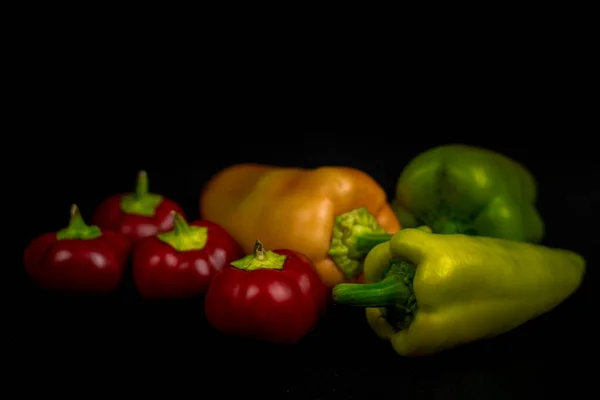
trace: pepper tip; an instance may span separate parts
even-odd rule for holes
[[[72,217],[78,214],[79,212],[78,206],[76,204],[72,204],[70,209],[70,213],[71,217]]]

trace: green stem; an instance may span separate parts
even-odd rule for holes
[[[135,194],[136,198],[140,199],[149,194],[149,182],[147,173],[144,169],[138,172],[137,182],[136,180]]]
[[[71,239],[80,240],[88,240],[103,236],[100,228],[96,226],[90,226],[85,223],[81,215],[77,205],[73,204],[70,211],[70,220],[67,227],[58,231],[56,235],[57,240]]]
[[[187,222],[183,217],[182,215],[174,211],[172,211],[173,219],[173,233],[178,235],[182,235],[189,234],[192,230],[190,226]]]
[[[391,325],[399,329],[405,329],[411,322],[416,309],[416,300],[413,289],[413,281],[415,273],[415,266],[403,260],[391,260],[387,272],[381,281],[369,284],[346,283],[337,285],[332,289],[332,295],[335,303],[352,306],[382,308],[382,314]]]
[[[360,252],[367,253],[377,245],[388,241],[392,238],[393,234],[364,234],[356,237],[356,249]]]
[[[362,234],[355,237],[355,247],[357,251],[366,255],[371,250],[378,245],[385,242],[389,241],[395,234],[380,233],[367,233],[366,234]],[[423,230],[429,233],[432,233],[432,230],[427,226],[419,226],[413,229],[418,229]]]
[[[333,298],[336,303],[353,306],[364,307],[383,307],[392,306],[407,301],[411,293],[405,284],[400,280],[392,278],[387,278],[379,282],[370,284],[360,284],[346,283],[337,285],[333,289]]]
[[[253,250],[255,256],[257,260],[262,261],[265,259],[265,252],[263,244],[258,240],[256,240]]]
[[[157,208],[164,199],[161,195],[149,192],[149,180],[146,171],[142,170],[138,174],[136,183],[135,192],[123,196],[121,202],[121,207],[122,211],[128,214],[132,214],[144,216],[154,216]]]
[[[372,248],[367,243],[370,237],[381,239],[380,235],[387,235],[384,230],[379,224],[373,215],[369,213],[366,207],[355,209],[335,217],[331,243],[328,254],[347,279],[354,278],[362,273],[364,260],[367,254]],[[360,245],[357,243],[361,237],[368,238]]]
[[[157,234],[158,239],[168,244],[176,250],[182,252],[186,251],[201,250],[205,247],[208,240],[208,227],[190,226],[180,214],[172,210],[173,220],[173,228],[171,231]]]
[[[246,256],[238,260],[231,262],[232,266],[244,271],[250,271],[262,269],[277,270],[283,270],[286,259],[286,255],[281,255],[269,250],[265,250],[263,244],[258,240],[256,240],[253,253]]]

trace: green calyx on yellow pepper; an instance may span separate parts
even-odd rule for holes
[[[540,242],[544,234],[544,224],[534,204],[536,200],[537,190],[535,181],[531,173],[522,165],[503,155],[486,149],[463,145],[446,145],[433,148],[418,155],[404,168],[398,180],[393,208],[403,228],[410,228],[422,225],[430,226],[433,232],[444,234],[460,233],[472,235],[494,237],[535,243]]]
[[[364,266],[366,284],[344,283],[333,287],[333,298],[335,303],[365,307],[368,322],[379,337],[389,340],[398,354],[405,356],[425,356],[481,339],[502,334],[554,308],[572,294],[579,287],[585,272],[585,260],[579,255],[567,250],[550,248],[534,244],[487,237],[476,237],[459,234],[435,234],[427,227],[403,229],[386,242],[379,244],[368,253]]]
[[[392,235],[387,233],[379,224],[373,215],[369,213],[366,207],[362,207],[350,211],[335,217],[331,243],[328,253],[347,279],[351,279],[355,277],[357,273],[362,272],[364,259],[370,250],[377,244],[383,241],[387,241]]]

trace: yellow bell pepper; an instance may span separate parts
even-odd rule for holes
[[[366,284],[346,283],[333,287],[333,298],[336,303],[366,307],[367,321],[379,337],[389,340],[398,354],[405,356],[425,356],[474,341],[499,335],[551,310],[573,293],[580,286],[587,265],[580,255],[564,249],[555,249],[539,245],[502,239],[452,234],[435,234],[427,227],[402,229],[390,241],[379,244],[368,253],[364,265]]]
[[[203,218],[221,225],[236,239],[247,253],[252,253],[255,240],[260,239],[265,247],[290,249],[304,254],[313,262],[320,277],[328,288],[342,282],[362,281],[362,269],[364,258],[372,246],[368,242],[365,250],[358,248],[357,241],[364,235],[395,233],[400,229],[400,225],[386,197],[385,192],[375,180],[364,172],[353,168],[326,166],[313,169],[281,167],[253,164],[238,164],[224,169],[211,179],[202,190],[200,212]]]

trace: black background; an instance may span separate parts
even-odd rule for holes
[[[20,294],[22,352],[27,372],[53,377],[51,386],[58,391],[73,389],[70,379],[81,380],[92,387],[137,382],[146,389],[166,385],[202,387],[201,391],[218,390],[222,395],[241,388],[249,395],[273,394],[282,398],[364,398],[386,394],[392,398],[523,398],[551,393],[559,389],[578,390],[590,381],[579,373],[583,361],[590,356],[591,336],[588,322],[596,264],[592,262],[592,251],[599,243],[597,233],[590,236],[589,226],[598,197],[591,160],[584,158],[574,145],[539,147],[538,142],[492,143],[487,140],[464,140],[459,142],[488,146],[525,164],[536,175],[539,185],[539,208],[547,224],[546,244],[580,251],[588,260],[588,274],[582,288],[555,310],[503,336],[423,359],[404,359],[394,353],[390,345],[379,341],[371,332],[361,310],[332,307],[317,330],[295,347],[279,347],[224,338],[212,330],[203,319],[202,300],[169,304],[143,302],[128,279],[114,296],[99,299],[67,298],[40,292],[28,281],[20,264],[16,265],[25,288]],[[70,203],[77,203],[86,219],[101,199],[110,193],[130,191],[138,168],[148,169],[152,189],[181,203],[191,218],[198,218],[199,191],[203,183],[218,170],[233,163],[250,161],[310,167],[322,165],[347,165],[368,171],[392,197],[396,179],[411,157],[436,144],[455,142],[461,136],[448,133],[445,141],[406,143],[422,135],[399,128],[386,134],[368,129],[362,132],[296,130],[283,128],[279,131],[263,131],[255,128],[232,132],[199,129],[187,136],[198,144],[188,146],[181,132],[127,134],[128,141],[157,142],[157,148],[108,145],[93,146],[98,137],[82,135],[68,148],[53,150],[53,157],[41,156],[22,196],[29,211],[27,223],[23,225],[21,248],[33,237],[46,231],[61,229],[67,222]]]
[[[159,396],[184,392],[195,398],[234,395],[281,398],[332,399],[394,398],[457,399],[533,398],[563,392],[571,395],[588,390],[593,380],[584,373],[588,362],[596,363],[594,338],[591,332],[592,294],[597,278],[595,248],[600,245],[595,209],[599,205],[594,138],[582,122],[590,107],[554,85],[524,83],[512,86],[509,78],[479,84],[475,78],[467,90],[463,80],[452,88],[428,86],[411,96],[371,93],[359,95],[347,87],[330,91],[292,90],[287,86],[266,91],[259,80],[247,88],[248,75],[222,84],[227,78],[210,83],[210,91],[202,84],[187,85],[177,79],[161,81],[160,91],[149,73],[139,80],[135,70],[119,71],[119,79],[95,71],[90,75],[36,75],[26,94],[19,96],[25,106],[15,138],[20,147],[4,157],[17,208],[8,212],[8,220],[16,219],[14,235],[19,241],[11,268],[19,280],[9,306],[15,318],[8,331],[17,335],[6,344],[15,358],[10,370],[28,378],[31,384],[18,384],[24,393],[41,389],[46,395],[87,394],[107,390],[111,395],[138,395],[143,391]],[[484,146],[503,153],[523,163],[537,177],[539,188],[538,206],[548,228],[544,244],[571,249],[585,255],[589,269],[581,289],[553,311],[495,339],[478,342],[431,357],[414,359],[398,357],[388,343],[378,341],[367,325],[362,310],[332,307],[318,329],[296,346],[280,347],[225,338],[212,330],[204,320],[202,300],[173,303],[142,302],[128,277],[116,294],[105,298],[68,298],[38,291],[25,274],[21,260],[23,247],[36,235],[65,227],[71,203],[77,203],[88,221],[94,208],[107,195],[132,190],[137,170],[147,169],[152,190],[181,203],[191,220],[198,217],[199,191],[208,178],[225,166],[246,161],[295,166],[345,165],[361,169],[373,176],[392,198],[401,169],[419,152],[443,143],[461,143]],[[340,95],[358,100],[339,102]],[[20,163],[7,162],[16,155]],[[231,77],[238,75],[232,66]]]
[[[220,22],[215,15],[193,14],[194,24],[177,18],[157,18],[113,9],[98,25],[92,17],[102,12],[38,7],[9,15],[3,63],[3,215],[5,268],[2,353],[4,393],[31,396],[88,398],[94,395],[212,398],[341,399],[469,399],[544,398],[550,395],[592,395],[596,387],[597,336],[592,328],[592,298],[598,279],[598,170],[596,90],[592,86],[593,46],[585,46],[590,27],[561,8],[559,17],[515,12],[524,23],[506,19],[494,26],[490,13],[479,13],[466,24],[419,24],[417,30],[405,24],[390,35],[379,21],[372,32],[352,18],[352,29],[333,28],[332,35],[319,32],[313,13],[289,34],[277,30],[270,12],[268,24],[228,11]],[[38,291],[26,275],[21,261],[26,244],[37,235],[65,227],[71,203],[78,203],[85,219],[106,195],[131,190],[138,169],[148,170],[152,189],[181,203],[191,219],[198,216],[199,189],[212,174],[230,164],[246,161],[311,167],[336,164],[360,168],[372,175],[392,197],[399,171],[419,152],[443,143],[475,144],[497,150],[525,164],[539,180],[539,208],[548,228],[544,243],[580,252],[589,262],[582,288],[553,311],[506,334],[427,358],[409,359],[396,355],[389,344],[377,340],[367,325],[362,310],[333,307],[318,329],[300,344],[284,348],[223,338],[209,327],[202,317],[202,299],[172,305],[141,302],[128,277],[115,295],[100,299],[68,298]],[[279,13],[282,27],[290,27],[289,14]],[[319,35],[316,41],[308,40],[308,33]]]

